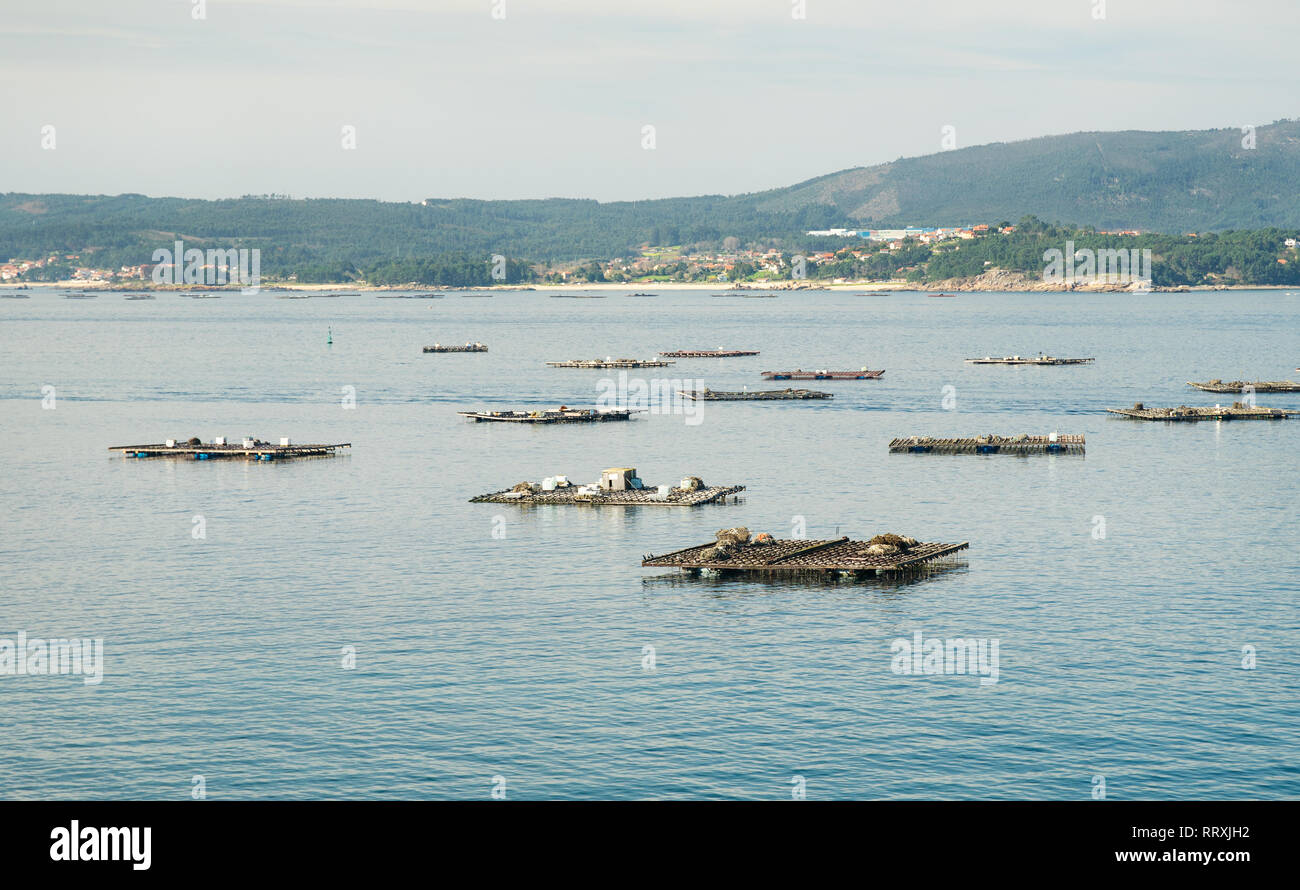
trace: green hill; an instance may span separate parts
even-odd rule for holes
[[[451,254],[479,264],[491,252],[535,262],[628,256],[644,244],[715,246],[728,237],[797,249],[810,243],[804,232],[816,228],[949,225],[1019,219],[1027,215],[1102,229],[1138,229],[1173,233],[1300,226],[1300,121],[1283,121],[1258,128],[1255,149],[1243,148],[1239,129],[1174,132],[1080,133],[973,147],[830,174],[785,188],[736,196],[709,196],[609,203],[571,199],[496,201],[432,198],[421,203],[252,197],[214,201],[140,196],[0,195],[0,259],[94,250],[98,266],[150,262],[152,250],[180,236],[193,246],[260,246],[266,273],[324,277]]]
[[[978,146],[837,173],[759,196],[755,206],[766,213],[812,206],[832,206],[854,221],[889,227],[899,225],[933,225],[1018,218],[1027,214],[1106,229],[1141,229],[1168,233],[1300,225],[1300,121],[1285,121],[1257,128],[1254,149],[1244,148],[1241,129],[1197,131],[1084,133]]]

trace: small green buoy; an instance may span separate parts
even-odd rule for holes
[[[328,329],[327,338],[327,345],[332,345],[332,327]]]

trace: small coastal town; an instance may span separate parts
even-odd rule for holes
[[[1276,229],[1217,234],[1160,235],[1139,231],[1054,228],[1028,216],[1021,224],[974,224],[965,226],[810,230],[794,238],[771,238],[743,243],[736,237],[667,246],[645,244],[619,257],[537,261],[510,259],[504,278],[490,269],[502,257],[458,254],[441,267],[364,268],[350,263],[330,274],[277,261],[272,247],[252,249],[270,253],[271,263],[259,265],[259,283],[287,287],[342,285],[362,288],[643,285],[788,289],[864,285],[882,288],[920,286],[959,290],[1154,290],[1220,289],[1245,286],[1300,286],[1300,254],[1294,234]],[[109,289],[177,288],[235,281],[230,250],[198,248],[182,270],[172,264],[170,252],[161,263],[111,263],[98,247],[72,252],[51,251],[41,256],[13,257],[0,266],[0,285],[56,284]],[[1069,273],[1051,276],[1049,258],[1055,253]],[[1139,259],[1145,259],[1145,274],[1138,275]],[[136,250],[127,259],[151,252]]]
[[[680,248],[645,248],[640,257],[615,259],[599,265],[603,280],[617,282],[666,280],[735,282],[752,281],[763,282],[813,277],[818,266],[839,261],[866,260],[879,253],[893,253],[912,247],[956,240],[972,240],[991,231],[1008,234],[1016,230],[1012,224],[996,227],[981,224],[964,227],[910,227],[901,229],[853,230],[838,228],[806,231],[808,238],[857,240],[859,244],[828,250],[817,250],[804,255],[773,247],[744,249],[724,242],[722,251],[684,251]],[[573,280],[593,280],[593,269],[589,266],[551,271],[544,280],[558,283]],[[804,273],[797,273],[802,256]],[[837,283],[844,283],[849,279],[841,277]]]
[[[681,247],[643,248],[641,256],[567,264],[539,271],[541,280],[551,283],[600,280],[614,282],[663,279],[685,281],[791,279],[798,255],[775,247],[745,249],[724,243],[722,251],[696,250]],[[931,245],[954,240],[972,240],[991,231],[1006,234],[1016,231],[1014,225],[981,224],[955,227],[910,227],[894,229],[852,229],[836,228],[806,231],[807,237],[853,239],[866,244],[812,252],[803,257],[813,265],[847,259],[864,260],[881,251],[893,252],[917,245]],[[63,266],[71,267],[70,281],[91,283],[136,282],[149,279],[155,264],[123,265],[114,269],[82,264],[82,254],[54,254],[38,259],[11,258],[0,267],[0,283],[42,279],[43,270]],[[1100,234],[1139,235],[1138,230]],[[211,264],[204,264],[204,271],[215,267]]]
[[[55,254],[41,259],[27,260],[12,258],[0,267],[0,282],[8,283],[37,280],[37,275],[28,275],[62,264],[75,264],[81,259],[77,254],[59,255]],[[122,266],[116,269],[95,268],[86,266],[73,266],[70,280],[91,283],[110,283],[115,281],[148,280],[154,264],[142,264],[137,266]]]

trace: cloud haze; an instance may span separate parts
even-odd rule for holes
[[[839,169],[937,151],[943,126],[954,126],[959,146],[1091,129],[1187,129],[1258,124],[1297,115],[1291,57],[1300,12],[1283,0],[1105,0],[1105,19],[1093,18],[1099,0],[916,0],[906,3],[806,0],[806,20],[793,18],[794,0],[664,0],[633,2],[504,0],[505,19],[492,17],[501,0],[206,0],[206,19],[193,19],[191,0],[47,0],[5,13],[0,23],[0,98],[8,118],[0,133],[0,191],[116,193],[217,197],[259,193],[417,200],[429,196],[500,198],[563,196],[618,199],[752,191],[788,184]],[[343,126],[356,127],[356,150],[341,148]],[[55,126],[57,149],[41,149],[45,125]],[[656,149],[642,149],[643,126],[655,126]]]

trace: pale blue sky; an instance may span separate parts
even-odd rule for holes
[[[259,193],[414,200],[426,197],[589,197],[604,200],[752,191],[785,185],[836,170],[940,150],[941,127],[954,126],[959,146],[1083,130],[1234,128],[1300,115],[1294,57],[1300,9],[1294,0],[1105,0],[1105,19],[1093,18],[1099,0],[806,0],[806,19],[793,18],[794,0],[206,0],[206,19],[193,19],[194,0],[0,0],[0,191],[120,193],[214,197]],[[341,148],[343,126],[356,126],[357,149]],[[656,149],[642,149],[642,126],[656,127]],[[44,125],[55,126],[56,149],[41,149]],[[505,19],[491,14],[504,1]]]

